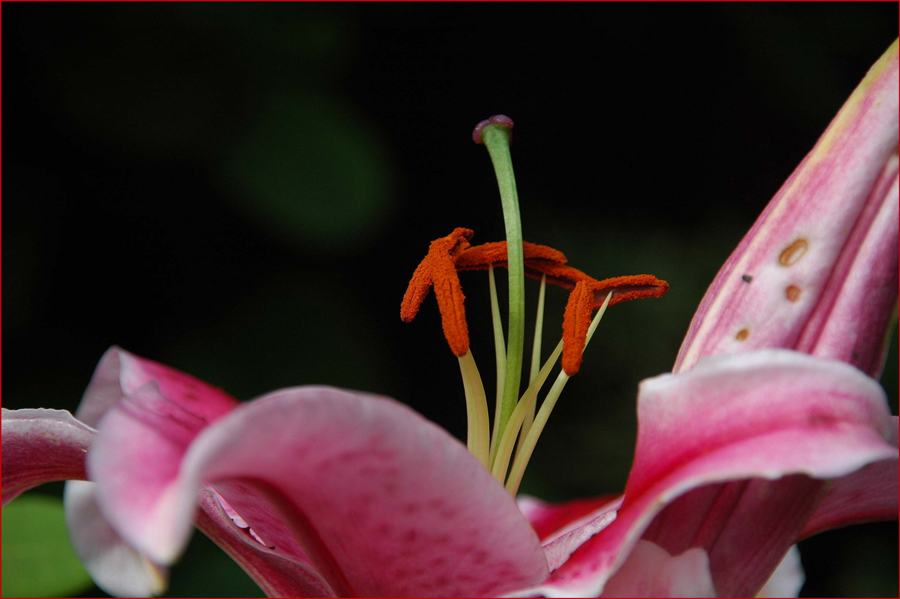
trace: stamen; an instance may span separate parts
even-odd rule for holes
[[[546,277],[542,275],[539,293],[536,321],[533,342],[530,382],[534,382],[539,374],[540,364],[545,297],[546,283]],[[522,431],[518,438],[518,443],[516,451],[518,453],[524,440],[530,429],[536,412],[536,403],[532,403],[525,416],[522,426]]]
[[[492,466],[492,475],[502,483],[507,473],[514,443],[517,436],[521,439],[525,438],[526,433],[519,434],[519,430],[529,412],[533,412],[536,402],[537,395],[545,382],[551,370],[556,363],[562,351],[562,342],[561,340],[519,401],[511,416],[506,429],[500,442]]]
[[[532,382],[536,378],[540,368],[540,361],[542,341],[542,333],[545,301],[546,277],[542,276],[539,292],[533,343],[530,377]]]
[[[507,268],[507,243],[503,241],[486,243],[469,247],[459,253],[456,258],[456,265],[458,270],[483,270],[492,265]],[[529,262],[535,262],[534,267],[538,272],[531,275],[535,278],[541,278],[542,264],[546,263],[565,264],[568,260],[563,253],[551,247],[523,241],[523,256],[527,267]]]
[[[570,290],[574,289],[579,281],[593,281],[594,279],[585,273],[573,267],[563,264],[549,262],[533,265],[536,271],[539,267],[540,271],[528,274],[536,279],[539,272],[547,278],[547,282]]]
[[[467,447],[470,453],[483,464],[486,468],[490,468],[489,464],[490,458],[489,420],[486,397],[483,383],[471,352],[467,351],[463,356],[458,357],[466,397],[467,415]]]
[[[469,350],[469,338],[464,306],[465,297],[462,291],[457,272],[449,255],[441,255],[437,254],[430,257],[435,294],[442,319],[443,331],[453,353],[458,356],[464,355]]]
[[[401,318],[408,323],[415,317],[431,287],[435,287],[445,335],[454,354],[460,356],[468,350],[469,340],[464,307],[464,296],[456,271],[491,269],[494,265],[508,267],[507,242],[492,242],[474,246],[468,243],[474,232],[468,229],[458,228],[449,235],[432,242],[428,254],[415,270],[401,305]],[[594,291],[594,307],[600,305],[608,290],[615,290],[611,305],[634,299],[661,296],[668,290],[668,284],[651,275],[639,275],[596,280],[579,270],[565,264],[566,255],[551,247],[523,241],[524,272],[527,276],[574,290],[583,281]],[[563,362],[569,375],[575,374],[580,366],[578,348],[582,346],[581,337],[571,335],[576,331],[585,332],[590,316],[589,312],[582,314],[570,323],[571,331],[563,336],[571,341],[572,349],[564,354]],[[575,296],[571,295],[570,306]],[[587,291],[581,293],[587,297]]]
[[[471,247],[472,230],[461,228],[431,243],[427,254],[415,270],[401,304],[401,319],[407,323],[414,319],[430,289],[434,288],[445,336],[452,351],[458,358],[466,396],[468,429],[467,448],[501,482],[507,477],[506,488],[512,495],[516,493],[537,441],[568,379],[580,369],[585,348],[608,306],[633,299],[663,296],[669,284],[651,275],[619,277],[599,281],[568,265],[566,256],[553,248],[523,241],[516,185],[509,148],[513,123],[507,116],[498,115],[477,124],[472,139],[486,146],[496,174],[504,216],[506,240]],[[457,271],[488,269],[497,370],[495,419],[491,430],[483,381],[470,351],[463,292]],[[548,282],[571,290],[564,317],[563,337],[548,360],[540,367],[545,291]],[[524,276],[540,279],[541,283],[532,352],[531,381],[524,395],[519,399],[524,341]],[[494,266],[508,268],[509,294],[508,331],[505,341],[499,309]],[[536,415],[537,395],[561,354],[562,369]],[[597,315],[591,320],[591,313],[598,308]],[[509,466],[516,445],[515,460]]]
[[[530,430],[517,454],[509,474],[506,484],[507,490],[514,498],[518,490],[523,475],[537,442],[562,391],[569,378],[564,369],[559,375],[545,398]],[[611,301],[613,293],[609,292],[591,323],[585,341],[585,346],[591,339],[600,321]]]
[[[515,459],[505,486],[508,492],[515,498],[525,469],[536,445],[537,438],[542,431],[552,409],[553,408],[569,378],[562,370],[544,400],[530,431]]]
[[[415,270],[403,298],[401,305],[401,319],[405,322],[411,322],[417,314],[424,300],[427,296],[432,286],[432,275],[428,255],[420,263]]]
[[[578,372],[582,361],[582,350],[586,341],[587,332],[593,310],[594,294],[588,282],[580,281],[570,295],[564,314],[563,327],[563,339],[564,345],[562,363],[563,370],[570,376]]]
[[[576,374],[580,368],[587,330],[592,310],[602,303],[607,302],[611,305],[635,299],[651,297],[660,297],[668,291],[669,287],[668,283],[653,276],[645,274],[611,278],[597,281],[589,277],[577,282],[569,298],[564,316],[563,329],[564,346],[562,363],[564,371],[570,376]]]
[[[615,290],[611,305],[634,299],[650,297],[660,297],[668,291],[669,287],[667,282],[647,274],[608,278],[599,281],[579,270],[566,264],[567,259],[563,253],[551,247],[523,241],[524,265],[526,275],[573,291],[578,283],[584,281],[591,285],[595,293],[594,308],[598,307],[603,301],[608,290]],[[484,270],[492,266],[507,267],[507,249],[505,241],[487,243],[468,247],[456,254],[455,263],[458,271]]]
[[[500,413],[504,391],[504,387],[506,364],[506,349],[497,293],[493,266],[489,265],[488,271],[489,275],[489,282],[496,357],[496,391],[495,414]],[[490,445],[491,449],[490,453],[491,461],[493,463],[499,432],[499,419],[495,416]]]
[[[468,331],[465,316],[464,297],[454,262],[455,256],[470,246],[469,241],[474,233],[470,229],[457,228],[450,235],[433,241],[426,256],[416,269],[401,304],[401,319],[406,322],[413,320],[427,294],[430,287],[434,286],[442,321],[444,334],[454,354],[461,358],[468,350],[469,344]]]
[[[608,291],[612,291],[613,295],[610,305],[614,305],[635,299],[654,297],[662,297],[670,289],[667,282],[659,279],[652,275],[644,274],[604,279],[593,284],[595,308],[603,302]]]

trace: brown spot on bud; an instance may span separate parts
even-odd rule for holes
[[[794,285],[789,285],[786,290],[786,296],[789,301],[793,302],[797,302],[799,299],[801,294],[801,290],[798,286]]]
[[[781,253],[779,259],[780,264],[787,267],[791,266],[800,260],[808,249],[809,245],[805,239],[799,238],[784,249]]]
[[[744,328],[739,331],[736,335],[735,339],[739,341],[743,341],[745,340],[749,337],[750,333],[749,329]]]

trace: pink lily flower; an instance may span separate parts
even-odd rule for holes
[[[561,596],[722,596],[786,593],[797,576],[796,554],[787,551],[798,539],[843,524],[897,516],[897,423],[874,376],[881,369],[887,314],[897,299],[897,228],[898,63],[896,42],[875,66],[718,275],[692,323],[673,373],[642,382],[638,399],[639,430],[635,461],[623,497],[552,506],[526,497],[517,502],[465,446],[438,427],[392,399],[319,386],[283,389],[241,405],[218,389],[178,371],[112,347],[101,360],[75,417],[55,410],[3,410],[3,503],[44,481],[76,479],[67,490],[68,521],[75,548],[98,584],[116,595],[150,595],[161,591],[167,566],[180,556],[195,524],[237,561],[269,596],[489,596],[507,594]]]

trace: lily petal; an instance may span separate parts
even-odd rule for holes
[[[580,499],[559,503],[550,503],[528,495],[519,495],[516,500],[520,509],[531,524],[541,541],[545,544],[572,530],[581,526],[608,512],[618,509],[621,503],[621,496],[615,495],[606,495],[594,498]]]
[[[545,543],[543,547],[551,572],[562,566],[581,545],[611,524],[617,516],[617,510],[621,507],[622,497],[609,504],[591,514],[589,518],[565,529]]]
[[[159,524],[171,510],[170,504],[175,500],[181,463],[191,442],[207,425],[205,421],[162,395],[156,381],[148,383],[122,398],[109,409],[100,421],[99,432],[87,459],[87,468],[91,480],[99,483],[97,498],[102,510],[112,525],[130,545],[147,554],[152,561],[163,564],[173,563],[185,546],[191,530],[189,517],[185,528],[175,528]]]
[[[708,553],[717,591],[722,596],[752,595],[757,592],[776,569],[789,547],[796,541],[804,524],[810,516],[828,483],[802,475],[788,475],[773,481],[760,478],[705,486],[691,491],[673,501],[656,517],[643,536],[676,554],[692,547],[703,547]]]
[[[693,548],[675,558],[664,549],[653,543],[641,540],[637,544],[628,559],[606,585],[602,597],[716,597],[710,573],[709,558],[703,549]]]
[[[335,594],[308,563],[298,562],[271,548],[264,546],[245,529],[239,527],[227,513],[215,492],[208,489],[202,489],[199,496],[199,509],[194,523],[202,531],[242,567],[269,597],[331,597]]]
[[[148,383],[155,382],[163,396],[206,423],[212,422],[233,409],[239,402],[224,391],[190,375],[165,365],[132,354],[114,345],[104,353],[94,373],[75,416],[83,423],[96,427],[103,415],[123,397],[136,391]]]
[[[100,513],[93,496],[95,484],[86,482],[85,457],[96,431],[73,417],[68,411],[43,409],[17,410],[3,410],[3,500],[4,504],[26,490],[51,481],[67,480],[64,499],[69,536],[77,555],[96,584],[112,595],[149,597],[159,593],[165,586],[166,572],[148,561],[125,544]]]
[[[255,486],[239,480],[217,481],[214,491],[218,502],[238,526],[247,529],[247,534],[256,541],[256,545],[261,545],[268,548],[277,547],[279,555],[310,567],[314,571],[313,562],[293,534],[287,523],[283,521],[279,513],[268,504],[266,494]]]
[[[122,597],[151,597],[161,594],[165,589],[167,582],[167,568],[156,565],[130,547],[110,525],[100,511],[95,498],[96,483],[82,481],[70,481],[66,484],[64,497],[66,517],[70,540],[77,555],[96,585],[110,595]]]
[[[309,387],[283,390],[244,405],[205,430],[194,441],[180,469],[177,485],[155,495],[155,503],[141,510],[151,516],[136,522],[120,515],[131,513],[135,490],[145,482],[136,465],[116,458],[117,443],[98,443],[90,454],[90,470],[106,492],[103,502],[107,512],[116,512],[137,546],[149,555],[170,559],[179,553],[186,540],[201,483],[218,488],[239,482],[255,489],[287,524],[334,593],[376,596],[439,595],[495,595],[538,584],[548,575],[546,560],[536,535],[502,486],[452,437],[408,408],[389,399],[326,388]],[[113,414],[150,429],[165,424],[121,401],[101,423],[102,441]],[[241,513],[241,517],[266,540],[252,514]],[[160,405],[147,395],[143,410],[150,413]],[[232,506],[240,497],[222,493]]]
[[[97,496],[101,509],[109,519],[109,524],[123,536],[126,544],[137,547],[130,533],[135,523],[148,523],[152,518],[144,510],[151,509],[176,479],[181,460],[194,437],[209,424],[234,409],[238,402],[225,392],[176,369],[137,356],[113,346],[102,357],[89,384],[77,413],[79,419],[107,431],[97,439],[102,446],[116,446],[108,455],[121,464],[141,464],[138,475],[140,483],[132,485],[130,480],[104,478],[104,483],[116,488],[129,489],[132,499],[128,512],[105,510],[102,493]],[[122,417],[123,412],[153,420],[155,426],[144,426],[134,418]],[[84,538],[102,538],[105,533],[102,529],[95,534],[83,531]],[[148,558],[157,563],[171,563],[169,559],[154,554]],[[152,403],[154,409],[144,409]],[[126,519],[131,526],[122,524]],[[89,456],[87,467],[91,469]],[[92,475],[90,480],[99,480]]]
[[[805,580],[805,575],[802,565],[799,551],[795,545],[790,549],[765,585],[755,597],[761,598],[798,597]]]
[[[888,328],[892,315],[891,306],[897,302],[898,276],[898,245],[900,241],[900,182],[898,178],[898,156],[894,155],[885,167],[851,234],[820,299],[795,349],[819,356],[841,360],[853,364],[874,378],[879,379],[884,364],[892,331]]]
[[[795,170],[723,266],[697,310],[675,364],[675,373],[688,369],[704,356],[743,352],[772,347],[795,348],[814,353],[815,340],[824,334],[822,356],[856,359],[868,373],[880,368],[884,342],[883,332],[872,335],[885,322],[896,301],[898,260],[896,205],[896,159],[898,144],[898,44],[896,40],[855,90],[811,152]],[[885,259],[883,266],[871,261]],[[869,295],[868,284],[876,291]]]
[[[760,589],[799,533],[785,528],[788,521],[803,520],[804,514],[776,514],[781,507],[814,506],[821,492],[818,483],[805,477],[828,479],[846,475],[874,461],[896,459],[898,449],[885,442],[893,428],[883,391],[874,381],[849,365],[782,350],[766,350],[748,354],[711,357],[685,373],[658,377],[642,382],[639,398],[639,430],[635,464],[626,487],[625,500],[612,524],[581,546],[539,589],[552,595],[597,595],[664,507],[691,491],[693,506],[682,507],[711,520],[710,532],[724,531],[724,539],[693,537],[686,542],[689,547],[698,538],[707,550],[717,593],[727,595],[751,595]],[[753,479],[728,497],[736,497],[732,512],[717,513],[703,487],[717,482]],[[758,516],[773,513],[772,522],[782,527],[771,531],[777,538],[769,538]],[[810,501],[794,501],[801,480],[809,480]],[[740,560],[740,576],[717,576],[735,560]],[[655,531],[663,547],[673,554],[672,541],[661,531]],[[702,522],[697,522],[692,532],[703,531]],[[766,483],[793,474],[802,475]]]
[[[95,432],[92,428],[75,419],[70,412],[63,410],[39,409],[8,410],[2,408],[2,501],[3,505],[25,491],[48,482],[75,479],[86,480],[85,465],[85,456]]]
[[[872,463],[853,473],[832,482],[815,512],[801,533],[801,539],[824,531],[843,526],[881,520],[896,520],[898,516],[898,503],[900,503],[900,478],[898,478],[898,460],[895,458]],[[898,448],[898,416],[892,418],[892,431],[888,441],[893,447]]]

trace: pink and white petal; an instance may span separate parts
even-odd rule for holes
[[[888,161],[848,239],[814,311],[794,349],[822,357],[842,360],[857,367],[874,378],[880,378],[891,337],[889,326],[897,300],[898,288],[898,246],[900,238],[900,183],[898,179],[898,157],[895,153]]]
[[[615,511],[621,503],[621,496],[613,495],[608,495],[592,498],[579,499],[558,503],[550,503],[528,495],[519,495],[516,500],[519,508],[531,524],[543,544],[546,544],[565,534],[590,522],[609,511]]]
[[[639,433],[636,458],[626,491],[641,494],[677,469],[721,455],[731,458],[730,469],[740,469],[752,476],[776,478],[792,471],[820,478],[837,478],[874,461],[896,457],[898,449],[887,442],[894,428],[884,392],[876,381],[843,362],[816,358],[797,352],[772,349],[747,354],[710,357],[689,372],[656,377],[642,382],[638,402]],[[840,438],[841,450],[821,446],[823,439]],[[759,440],[768,441],[768,451],[746,452],[747,446],[765,445]]]
[[[663,548],[648,541],[640,540],[636,545],[631,554],[622,566],[607,582],[602,597],[716,597],[710,573],[708,556],[703,549],[695,548],[674,557]]]
[[[805,580],[805,573],[802,567],[799,551],[795,544],[786,554],[770,578],[760,591],[755,597],[764,598],[798,597]]]
[[[151,555],[178,553],[171,539],[186,538],[201,482],[216,487],[220,482],[237,481],[254,487],[288,526],[334,593],[367,596],[480,596],[500,594],[538,584],[548,575],[547,563],[536,535],[507,492],[456,439],[403,405],[386,398],[321,387],[281,390],[240,407],[198,436],[182,464],[178,491],[161,498],[152,510],[154,526],[132,526],[137,545]],[[239,514],[266,541],[266,531],[254,521],[254,514]],[[238,500],[233,493],[225,497],[233,507]],[[110,499],[124,501],[125,493]]]
[[[550,594],[597,595],[660,511],[682,495],[706,485],[754,478],[777,479],[794,473],[822,479],[838,478],[873,462],[897,458],[897,449],[886,442],[892,426],[884,394],[876,382],[847,364],[783,350],[766,350],[752,353],[708,358],[687,372],[653,378],[642,383],[639,398],[639,431],[635,462],[616,521],[582,545],[540,589]],[[736,540],[746,532],[757,546],[758,554],[743,553],[742,568],[763,578],[747,577],[741,581],[742,587],[722,591],[717,575],[715,546],[710,557],[714,580],[720,593],[747,595],[760,589],[786,550],[781,539],[767,547],[768,540],[753,530],[757,518],[747,517],[753,510],[811,512],[821,493],[813,480],[798,500],[791,498],[803,476],[776,483],[748,481],[749,492],[727,494],[727,503],[740,507],[741,519],[720,518],[717,527],[726,522],[735,527],[727,536]],[[705,496],[702,490],[693,494],[702,514],[719,500]],[[766,562],[776,550],[778,555],[768,571],[752,568],[753,562]],[[770,492],[774,493],[769,502],[761,500]],[[707,531],[708,538],[715,538],[715,529]],[[747,528],[742,531],[737,525],[743,522]],[[783,526],[776,534],[784,536]]]
[[[214,491],[207,489],[202,489],[199,498],[200,509],[196,517],[196,526],[238,563],[269,597],[333,597],[334,593],[321,577],[308,564],[295,561],[285,556],[275,548],[266,547],[259,542],[248,529],[237,524],[227,512]]]
[[[81,481],[70,481],[66,484],[64,497],[66,520],[70,540],[77,555],[96,585],[110,595],[122,597],[152,597],[160,594],[166,589],[168,570],[153,563],[126,544],[101,513],[95,499],[96,483]]]
[[[898,146],[898,46],[896,41],[870,70],[812,150],[791,175],[720,270],[698,308],[676,360],[674,372],[685,371],[705,356],[752,351],[770,347],[795,348],[802,337],[817,337],[818,330],[806,327],[816,312],[828,318],[814,318],[813,327],[822,326],[837,315],[840,329],[851,321],[855,329],[849,338],[833,337],[827,356],[843,356],[856,350],[867,368],[882,348],[881,334],[874,336],[864,334],[876,328],[896,302],[897,286],[887,284],[897,271],[896,242],[887,269],[884,291],[871,296],[871,303],[855,301],[847,294],[840,305],[832,304],[847,274],[838,264],[856,269],[862,264],[881,272],[881,266],[867,262],[879,255],[878,251],[858,253],[876,210],[865,211],[867,204],[885,201],[875,190],[884,180]],[[884,222],[893,230],[891,237],[896,240],[897,220]],[[833,309],[850,310],[850,314],[835,313]],[[853,259],[858,254],[863,262]]]
[[[71,413],[63,410],[35,409],[12,410],[2,409],[2,503],[5,504],[26,490],[48,482],[75,479],[85,479],[85,455],[96,431],[73,417]]]
[[[156,382],[150,382],[123,397],[110,408],[99,422],[99,432],[86,460],[89,479],[98,483],[97,500],[105,516],[127,543],[139,550],[145,545],[153,549],[142,551],[153,561],[160,564],[170,564],[180,555],[190,534],[190,528],[180,529],[158,525],[171,509],[171,502],[175,500],[176,486],[182,460],[190,444],[200,431],[207,426],[206,422],[162,395]]]
[[[559,534],[553,535],[543,546],[549,569],[554,571],[566,563],[573,553],[590,538],[611,524],[616,518],[618,509],[621,505],[622,497],[606,505],[592,513],[587,521],[582,520],[578,522],[576,526],[562,529]]]
[[[823,531],[849,525],[881,520],[897,520],[900,501],[900,479],[897,474],[900,467],[896,458],[881,461],[868,465],[857,471],[832,481],[817,509],[802,531],[800,538],[806,538]],[[898,416],[893,416],[892,421],[892,432],[888,441],[893,447],[898,447]]]
[[[696,547],[704,549],[709,556],[711,572],[718,594],[722,596],[753,595],[759,590],[777,567],[788,550],[797,539],[823,493],[827,483],[804,475],[789,475],[773,481],[759,478],[712,485],[708,489],[716,493],[712,499],[706,487],[688,492],[669,504],[654,520],[643,536],[674,554]]]
[[[238,527],[246,527],[249,535],[265,547],[274,548],[278,554],[297,562],[313,567],[312,562],[288,526],[268,504],[264,493],[255,486],[240,480],[218,480],[214,486],[218,501],[228,515]],[[253,527],[248,523],[253,521]]]
[[[156,382],[162,395],[208,423],[213,421],[232,410],[239,403],[224,391],[176,369],[137,356],[113,345],[102,357],[87,388],[76,414],[80,420],[95,427],[102,416],[119,400],[150,382]]]

